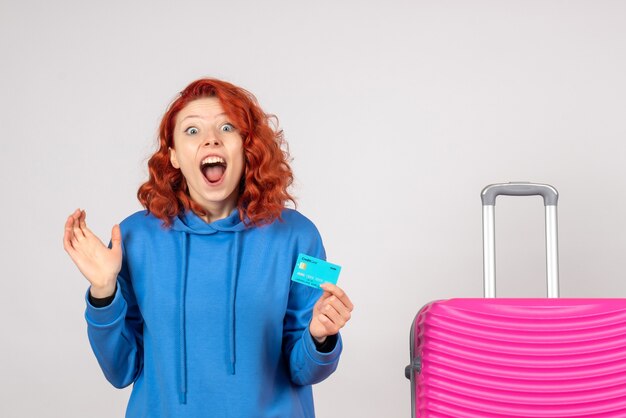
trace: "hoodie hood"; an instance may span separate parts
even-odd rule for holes
[[[231,264],[227,281],[229,285],[229,305],[228,309],[229,315],[229,356],[230,362],[229,366],[231,374],[235,374],[236,354],[235,340],[236,332],[236,296],[241,250],[241,232],[245,230],[246,226],[239,216],[239,211],[235,208],[228,217],[213,222],[207,223],[192,211],[188,210],[174,219],[172,229],[179,232],[181,253],[180,289],[179,300],[180,308],[179,315],[179,398],[181,403],[186,403],[187,385],[187,361],[186,338],[186,295],[190,239],[190,235],[210,235],[220,233],[233,233],[233,238],[230,248],[230,258]]]
[[[243,231],[246,227],[245,223],[240,220],[238,208],[235,208],[228,217],[217,220],[211,223],[207,223],[192,211],[188,209],[185,213],[174,218],[172,228],[174,230],[191,234],[208,235],[218,232],[238,232]]]

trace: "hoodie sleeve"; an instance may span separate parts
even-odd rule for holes
[[[142,332],[143,320],[139,311],[130,279],[125,252],[122,243],[123,255],[122,267],[117,279],[117,288],[112,302],[107,306],[98,308],[93,306],[89,301],[89,289],[85,297],[87,303],[85,314],[88,336],[92,349],[105,376],[112,385],[118,388],[126,387],[135,381],[143,365],[143,341]]]
[[[322,352],[317,349],[315,342],[309,331],[308,326],[311,319],[314,305],[323,294],[322,290],[316,289],[294,282],[290,282],[289,299],[283,327],[283,350],[289,362],[290,376],[293,383],[299,385],[309,385],[321,382],[336,370],[342,348],[341,336],[337,334],[336,343],[329,352]],[[313,225],[313,231],[307,236],[305,245],[298,245],[293,258],[294,262],[300,252],[325,260],[325,251],[317,229]]]

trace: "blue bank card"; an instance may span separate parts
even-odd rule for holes
[[[341,266],[327,262],[323,260],[304,254],[300,253],[297,260],[292,276],[291,280],[299,283],[319,289],[321,284],[329,282],[329,283],[336,284],[341,270]]]

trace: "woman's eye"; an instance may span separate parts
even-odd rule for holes
[[[225,124],[221,126],[221,130],[224,132],[232,132],[236,129],[235,128],[232,124],[228,123]]]
[[[195,127],[190,127],[185,130],[185,133],[192,135],[194,135],[198,133],[199,132],[197,128]]]

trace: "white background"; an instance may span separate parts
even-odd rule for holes
[[[623,170],[626,153],[626,3],[619,1],[231,1],[163,1],[93,2],[62,0],[48,2],[0,0],[0,128],[2,145],[1,292],[0,417],[123,417],[130,389],[120,391],[107,384],[89,347],[83,317],[86,282],[62,248],[63,223],[76,207],[87,209],[89,226],[107,243],[112,225],[141,208],[134,195],[147,176],[146,163],[154,149],[157,125],[170,100],[188,83],[205,75],[226,79],[255,93],[265,111],[278,115],[291,149],[300,211],[315,222],[324,238],[329,260],[344,266],[340,282],[356,304],[353,319],[343,332],[345,347],[338,371],[315,389],[318,417],[409,417],[409,385],[402,373],[408,361],[408,329],[418,308],[433,299],[482,295],[480,190],[489,183],[517,180],[551,183],[559,190],[561,290],[564,297],[626,297],[625,267],[626,231],[626,177]],[[498,293],[503,296],[544,296],[543,210],[540,198],[498,198]]]

